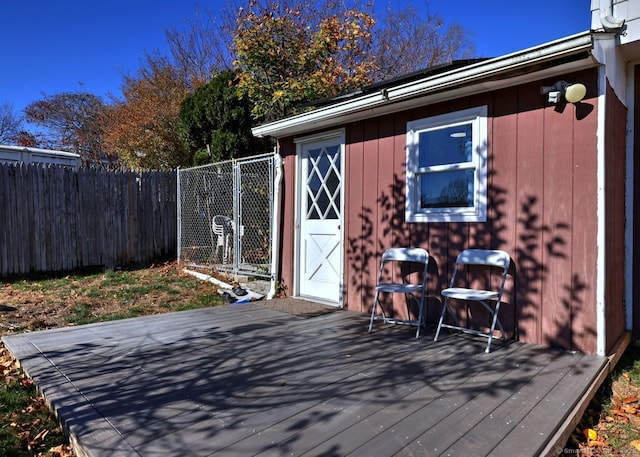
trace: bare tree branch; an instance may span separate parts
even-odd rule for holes
[[[19,134],[22,128],[22,119],[19,115],[15,113],[13,105],[7,102],[0,104],[0,144],[7,144],[16,142]]]

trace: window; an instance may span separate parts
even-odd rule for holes
[[[483,106],[462,111],[409,122],[407,126],[407,181],[406,222],[486,222],[486,189],[487,107]]]

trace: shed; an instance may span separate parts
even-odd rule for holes
[[[496,58],[454,63],[417,73],[320,104],[308,112],[258,126],[252,132],[258,137],[276,137],[284,171],[280,220],[279,277],[289,294],[363,312],[370,311],[381,252],[392,246],[425,247],[434,261],[429,284],[428,321],[434,322],[440,311],[439,291],[447,285],[458,252],[466,248],[502,249],[510,253],[515,266],[507,305],[502,312],[502,322],[515,338],[527,342],[605,356],[633,329],[640,329],[640,314],[633,309],[640,295],[640,276],[632,261],[640,252],[636,238],[640,205],[635,159],[640,151],[638,96],[640,92],[640,10],[633,1],[592,1],[592,30]],[[572,104],[557,94],[576,82],[587,88],[583,99]],[[426,143],[448,142],[448,157],[424,157],[420,152]]]
[[[0,163],[36,163],[58,165],[72,167],[77,169],[81,164],[80,154],[78,154],[62,151],[29,147],[4,145],[0,145]]]

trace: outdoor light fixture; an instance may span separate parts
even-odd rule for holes
[[[560,102],[563,96],[566,101],[570,103],[578,103],[586,96],[586,86],[580,83],[570,84],[563,80],[558,82],[551,86],[543,86],[540,91],[542,95],[548,94],[548,101],[555,104]]]

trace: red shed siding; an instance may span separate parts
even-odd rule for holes
[[[291,295],[293,291],[293,283],[295,263],[294,243],[295,239],[295,222],[296,216],[295,212],[296,196],[296,150],[295,145],[291,142],[282,142],[279,146],[281,155],[283,156],[283,179],[281,184],[280,199],[282,211],[280,225],[281,229],[280,240],[280,277],[281,285],[287,295]]]
[[[633,306],[633,324],[634,336],[637,338],[640,333],[640,262],[635,266],[635,259],[640,259],[640,65],[636,65],[634,73],[634,121],[633,130],[634,134],[633,143],[633,164],[634,168],[633,173],[634,179],[633,204],[634,237],[632,249],[632,253],[634,261],[633,272],[633,303],[627,306]]]
[[[556,81],[542,81],[346,125],[344,303],[348,309],[367,312],[371,309],[375,281],[382,251],[389,246],[420,246],[426,248],[434,260],[430,280],[428,320],[434,322],[440,311],[440,290],[447,285],[457,254],[464,248],[499,248],[511,253],[515,268],[502,320],[509,331],[517,333],[519,340],[592,353],[596,351],[596,289],[597,234],[596,225],[597,201],[597,69],[564,76],[564,79],[584,82],[590,90],[582,104],[561,106],[547,104],[539,91],[541,85]],[[405,141],[407,121],[486,104],[489,112],[488,127],[488,219],[486,223],[405,223]],[[289,289],[293,283],[293,217],[294,211],[293,138],[279,141],[286,165],[282,279]],[[617,334],[617,323],[610,334]],[[398,302],[397,313],[403,312]]]
[[[605,249],[606,255],[605,268],[606,274],[605,288],[606,318],[606,350],[611,348],[625,329],[624,293],[625,219],[625,173],[626,151],[625,143],[627,111],[611,87],[607,85],[606,91],[605,152],[605,222]]]

